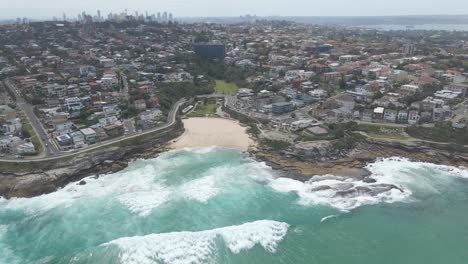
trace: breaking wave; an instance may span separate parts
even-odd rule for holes
[[[6,244],[2,243],[3,238],[6,234],[8,230],[8,226],[6,225],[0,225],[0,263],[8,263],[12,264],[21,263],[21,261],[14,254],[13,250]]]
[[[243,252],[263,260],[257,263],[271,263],[270,253],[279,258],[279,263],[287,259],[293,262],[300,253],[306,260],[314,259],[325,250],[312,252],[309,246],[322,244],[322,237],[314,238],[320,227],[338,232],[336,238],[342,238],[343,229],[334,229],[334,225],[341,220],[339,212],[347,212],[364,205],[428,200],[427,208],[432,208],[435,200],[441,209],[453,199],[464,198],[466,191],[458,186],[468,178],[468,169],[418,162],[413,162],[403,158],[380,159],[366,167],[372,174],[363,180],[341,176],[314,176],[306,183],[286,178],[262,162],[257,162],[238,152],[216,148],[204,148],[199,150],[189,149],[167,152],[155,159],[133,161],[126,170],[109,175],[84,178],[86,184],[72,183],[58,191],[38,197],[6,200],[0,197],[0,263],[172,263],[176,264],[195,263],[241,263],[244,259]],[[289,223],[294,225],[293,232],[288,233]],[[292,201],[303,206],[290,206]],[[437,210],[429,216],[437,217]],[[192,232],[179,230],[206,230]],[[287,237],[288,243],[279,243]]]
[[[459,168],[422,162],[412,162],[405,158],[394,157],[382,159],[370,164],[366,167],[371,173],[371,177],[365,180],[339,176],[314,176],[310,180],[303,182],[287,178],[277,178],[268,184],[275,190],[279,192],[295,192],[299,197],[299,203],[302,205],[328,205],[341,211],[346,212],[364,205],[410,201],[414,200],[413,194],[414,190],[437,191],[439,183],[442,181],[451,182],[450,176],[468,178],[468,170],[465,168]],[[439,173],[434,175],[434,171]]]
[[[258,245],[270,253],[275,253],[279,242],[286,236],[289,225],[285,223],[268,220],[261,220],[236,226],[232,226],[197,232],[176,232],[146,235],[146,236],[129,237],[117,239],[102,245],[107,246],[115,245],[120,249],[120,253],[119,257],[122,263],[132,264],[161,263],[183,264],[194,263],[216,263],[217,242],[220,238],[224,244],[233,254],[237,254],[245,250],[249,250]]]
[[[59,206],[69,207],[80,200],[102,198],[112,198],[124,205],[129,211],[143,217],[148,216],[155,209],[171,201],[185,199],[202,203],[206,203],[212,198],[222,193],[225,186],[235,181],[240,171],[261,177],[265,173],[262,166],[257,166],[251,162],[243,163],[232,166],[224,164],[210,168],[196,172],[192,170],[197,163],[201,163],[210,158],[205,155],[214,156],[219,149],[214,147],[194,150],[178,150],[165,153],[155,159],[134,161],[127,169],[116,173],[99,177],[88,177],[84,179],[86,185],[81,185],[76,181],[55,192],[32,198],[22,198],[7,200],[0,197],[0,204],[5,204],[4,209],[19,209],[31,214],[35,214],[53,209]],[[177,170],[186,167],[186,174],[182,174]],[[180,182],[171,182],[176,177],[181,178]]]

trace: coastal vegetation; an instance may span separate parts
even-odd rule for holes
[[[250,76],[255,75],[255,70],[251,69],[245,69],[237,67],[220,62],[208,61],[202,59],[196,59],[193,64],[190,65],[189,71],[194,73],[195,76],[200,75],[205,75],[212,80],[223,80],[229,83],[234,83],[238,86],[244,87],[247,86],[246,78]]]
[[[30,140],[31,142],[34,146],[36,150],[35,153],[30,154],[32,155],[37,155],[42,153],[43,151],[43,147],[39,140],[39,139],[37,135],[32,127],[30,123],[24,123],[22,129],[23,135],[30,137]]]
[[[332,142],[333,150],[336,154],[349,150],[353,148],[358,144],[365,141],[366,137],[356,132],[359,130],[359,125],[355,122],[348,122],[346,123],[342,123],[330,124],[329,128],[330,130],[330,134],[335,138]]]
[[[401,140],[407,139],[404,128],[400,127],[396,127],[383,125],[360,124],[357,126],[357,130],[360,131],[364,132],[371,137],[381,138],[385,138]]]
[[[442,124],[434,127],[407,127],[406,132],[411,136],[420,139],[431,141],[440,142],[444,142],[461,145],[468,145],[468,133],[467,129],[459,129],[453,128],[448,125]]]
[[[284,150],[291,146],[291,143],[285,141],[279,140],[267,139],[263,139],[262,142],[264,144],[268,147],[275,151],[279,151]]]
[[[214,92],[214,88],[204,85],[196,85],[192,83],[188,82],[180,82],[178,83],[163,83],[159,84],[158,94],[159,102],[161,109],[165,112],[169,111],[169,110],[175,102],[184,97],[192,97],[197,95],[201,95],[210,94]]]
[[[37,155],[41,154],[44,150],[42,144],[41,144],[39,139],[31,124],[28,122],[26,117],[23,111],[17,111],[18,116],[22,121],[22,127],[21,132],[23,136],[29,138],[29,139],[34,146],[36,151],[32,153],[28,155]]]
[[[340,153],[344,151],[350,150],[355,147],[360,143],[365,142],[366,138],[366,137],[358,133],[347,133],[342,137],[336,140],[332,141],[333,150],[336,154]]]
[[[251,123],[253,124],[250,124],[247,130],[248,133],[254,136],[258,136],[261,132],[261,130],[259,129],[257,124]]]

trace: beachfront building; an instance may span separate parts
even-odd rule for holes
[[[88,144],[92,144],[96,142],[96,133],[94,129],[90,128],[85,128],[80,130],[84,137],[85,142]]]
[[[273,103],[272,106],[272,113],[278,115],[290,112],[294,110],[293,105],[291,102],[279,102],[277,103]]]

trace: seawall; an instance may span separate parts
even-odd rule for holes
[[[136,137],[127,139],[82,153],[61,158],[56,158],[45,161],[13,162],[0,162],[0,195],[6,198],[15,197],[31,197],[55,191],[58,188],[62,187],[71,182],[76,181],[91,175],[97,175],[124,168],[129,160],[140,157],[142,153],[148,153],[154,155],[169,141],[178,137],[185,131],[181,119],[177,119],[173,125],[161,131],[157,131]]]

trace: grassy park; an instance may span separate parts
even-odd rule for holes
[[[357,128],[358,131],[362,131],[368,134],[369,136],[377,138],[385,138],[401,140],[407,139],[404,132],[405,132],[404,128],[391,126],[381,125],[360,124]]]
[[[468,131],[465,129],[459,129],[453,128],[448,125],[443,126],[438,126],[429,128],[425,127],[409,127],[405,130],[410,136],[421,139],[431,141],[449,143],[461,145],[468,145]]]
[[[216,112],[216,110],[218,106],[215,100],[208,100],[210,101],[201,102],[197,103],[194,110],[187,115],[189,117],[207,117],[214,116]]]
[[[234,83],[230,83],[220,80],[216,80],[215,83],[215,93],[218,94],[236,94],[238,89],[237,85]]]

